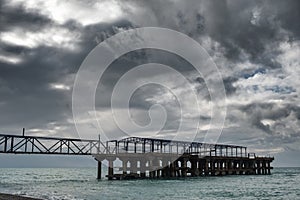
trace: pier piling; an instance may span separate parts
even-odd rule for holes
[[[99,179],[100,181],[101,177],[102,163],[101,161],[97,161],[98,164],[97,169],[97,179]]]

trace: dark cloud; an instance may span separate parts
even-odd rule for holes
[[[255,2],[247,2],[247,3],[239,1],[209,1],[208,5],[208,9],[204,12],[204,16],[208,21],[206,29],[207,33],[221,44],[226,50],[224,55],[228,58],[234,61],[239,61],[244,59],[242,54],[245,53],[249,55],[252,62],[262,63],[267,67],[276,68],[279,64],[272,60],[273,55],[269,54],[268,44],[276,42],[281,36],[279,32],[281,27],[276,26],[276,20],[281,20],[271,16],[276,15],[275,10],[269,9],[266,2],[261,1]],[[251,22],[255,9],[258,9],[259,14],[256,25]]]
[[[292,33],[291,38],[291,40],[298,40],[300,36],[300,26],[298,22],[298,20],[300,17],[300,13],[299,11],[300,7],[300,3],[299,1],[291,0],[284,1],[277,0],[275,5],[273,2],[270,2],[270,6],[277,10],[279,14],[275,17],[280,21],[281,28],[282,27]]]
[[[27,29],[33,31],[38,31],[42,28],[49,25],[49,24],[53,23],[53,21],[47,17],[39,14],[33,11],[28,11],[23,7],[25,6],[20,5],[16,7],[12,7],[7,5],[7,2],[3,1],[3,2],[0,6],[1,15],[0,22],[0,31],[7,31],[13,28],[20,27],[18,28]]]
[[[56,90],[51,88],[51,84],[59,83],[66,84],[72,89],[72,85],[74,80],[75,75],[81,63],[86,56],[97,44],[106,38],[99,35],[108,37],[116,33],[115,27],[130,27],[129,23],[124,21],[120,21],[113,24],[106,24],[104,23],[91,25],[84,27],[74,21],[69,21],[62,25],[56,24],[45,16],[26,10],[21,6],[15,7],[8,7],[4,4],[1,13],[1,31],[5,32],[16,28],[36,32],[44,28],[64,28],[71,32],[76,31],[80,32],[80,36],[77,41],[72,41],[79,44],[79,50],[75,51],[70,51],[57,46],[49,46],[46,44],[41,44],[35,48],[27,47],[4,43],[1,47],[2,51],[24,58],[20,64],[11,64],[0,60],[0,79],[1,113],[7,113],[0,116],[0,121],[2,125],[2,132],[16,133],[23,127],[30,128],[47,129],[48,123],[54,123],[64,126],[74,126],[67,121],[72,117],[71,105],[72,103],[71,95],[73,90]]]
[[[170,28],[184,33],[201,43],[214,58],[222,73],[225,88],[229,103],[226,126],[220,141],[248,144],[264,144],[271,148],[281,146],[288,150],[298,149],[300,120],[298,80],[285,79],[293,75],[289,67],[296,63],[300,63],[298,59],[289,63],[291,52],[281,48],[282,42],[297,46],[292,50],[297,52],[300,34],[300,2],[296,0],[279,1],[242,1],[238,0],[230,1],[198,1],[178,2],[161,0],[163,1],[131,1],[119,2],[119,6],[123,7],[124,14],[115,21],[110,21],[85,25],[75,18],[59,23],[49,15],[43,14],[36,9],[29,9],[23,4],[10,5],[8,1],[0,1],[0,56],[17,56],[22,62],[12,63],[0,58],[0,132],[16,133],[23,127],[42,130],[51,129],[55,126],[66,127],[65,131],[74,131],[71,106],[72,86],[76,73],[85,57],[97,44],[120,31],[142,26],[156,26]],[[172,67],[187,77],[190,82],[195,85],[200,97],[208,103],[210,99],[209,93],[205,83],[205,77],[200,77],[189,63],[181,57],[159,50],[148,49],[129,53],[116,60],[106,71],[104,78],[100,81],[96,96],[97,108],[108,108],[113,87],[120,77],[129,70],[138,65],[151,62],[164,64]],[[148,100],[162,97],[166,89],[154,86],[141,88],[135,92],[130,101],[130,108],[144,111],[133,116],[138,124],[143,125],[149,122],[148,109],[157,102]],[[164,129],[170,132],[178,128],[178,103],[174,101],[165,105],[169,116]],[[31,37],[35,45],[24,45],[28,36],[25,32],[46,34],[48,30],[54,30],[53,37],[57,36],[64,39],[71,35],[70,41],[45,41],[46,35]],[[24,43],[2,42],[2,33],[13,33],[17,28],[22,34],[17,35]],[[240,83],[250,82],[258,76],[262,76],[271,81],[269,85],[259,82],[244,86]],[[206,122],[212,118],[208,113],[201,113],[197,117]],[[51,84],[65,84],[69,89],[57,89],[51,88]],[[284,53],[288,54],[283,63],[279,58]],[[129,9],[132,5],[139,12],[133,12]],[[255,96],[260,94],[265,95],[265,99]],[[256,87],[253,93],[247,89]],[[67,48],[73,44],[76,48]],[[58,31],[63,30],[64,35]],[[275,79],[280,76],[280,80]]]
[[[226,95],[230,95],[235,93],[236,91],[236,87],[233,86],[233,83],[237,81],[239,79],[236,77],[226,77],[228,78],[224,78],[223,81],[225,87],[226,93]]]
[[[251,125],[263,131],[268,134],[262,141],[265,143],[280,143],[281,145],[286,144],[285,148],[289,148],[287,144],[293,143],[295,140],[299,140],[300,136],[299,130],[292,129],[288,123],[297,123],[299,127],[299,122],[297,118],[295,120],[294,115],[299,114],[299,107],[291,104],[278,105],[275,103],[270,103],[256,102],[241,107],[238,109],[249,116],[246,120],[250,121]],[[272,123],[268,124],[264,124],[264,120],[271,120]]]

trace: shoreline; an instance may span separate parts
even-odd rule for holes
[[[32,197],[28,197],[17,195],[4,193],[0,193],[0,200],[43,200],[41,199],[40,199]]]

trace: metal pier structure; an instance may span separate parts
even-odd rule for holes
[[[89,155],[94,157],[98,164],[98,171],[97,178],[101,180],[102,164],[105,159],[108,163],[108,174],[105,176],[110,180],[145,178],[162,178],[198,176],[237,175],[264,175],[271,174],[271,163],[275,157],[259,157],[252,153],[247,153],[247,147],[242,146],[219,144],[212,144],[196,142],[191,142],[135,137],[129,137],[118,140],[107,141],[104,143],[99,140],[95,140],[68,138],[40,137],[36,136],[25,136],[23,131],[23,135],[10,135],[0,134],[0,153],[15,154],[75,155]]]
[[[271,174],[271,163],[275,157],[259,157],[252,153],[247,153],[247,147],[242,146],[218,144],[211,144],[196,142],[189,142],[159,139],[133,137],[129,137],[119,140],[113,140],[106,142],[106,149],[109,151],[93,155],[98,162],[98,178],[101,178],[101,165],[104,160],[108,160],[108,174],[107,176],[109,180],[120,179],[149,178],[161,178],[199,176],[236,175],[254,175],[259,174],[264,175]],[[122,165],[117,167],[114,165]]]

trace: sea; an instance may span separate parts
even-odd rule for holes
[[[85,200],[120,199],[155,199],[215,199],[285,199],[295,200],[300,199],[300,168],[276,168],[272,171],[272,175],[240,175],[209,177],[181,178],[173,179],[143,180],[131,180],[109,181],[104,178],[101,180],[96,180],[96,168],[0,168],[0,193],[8,193],[40,198],[50,200]]]

